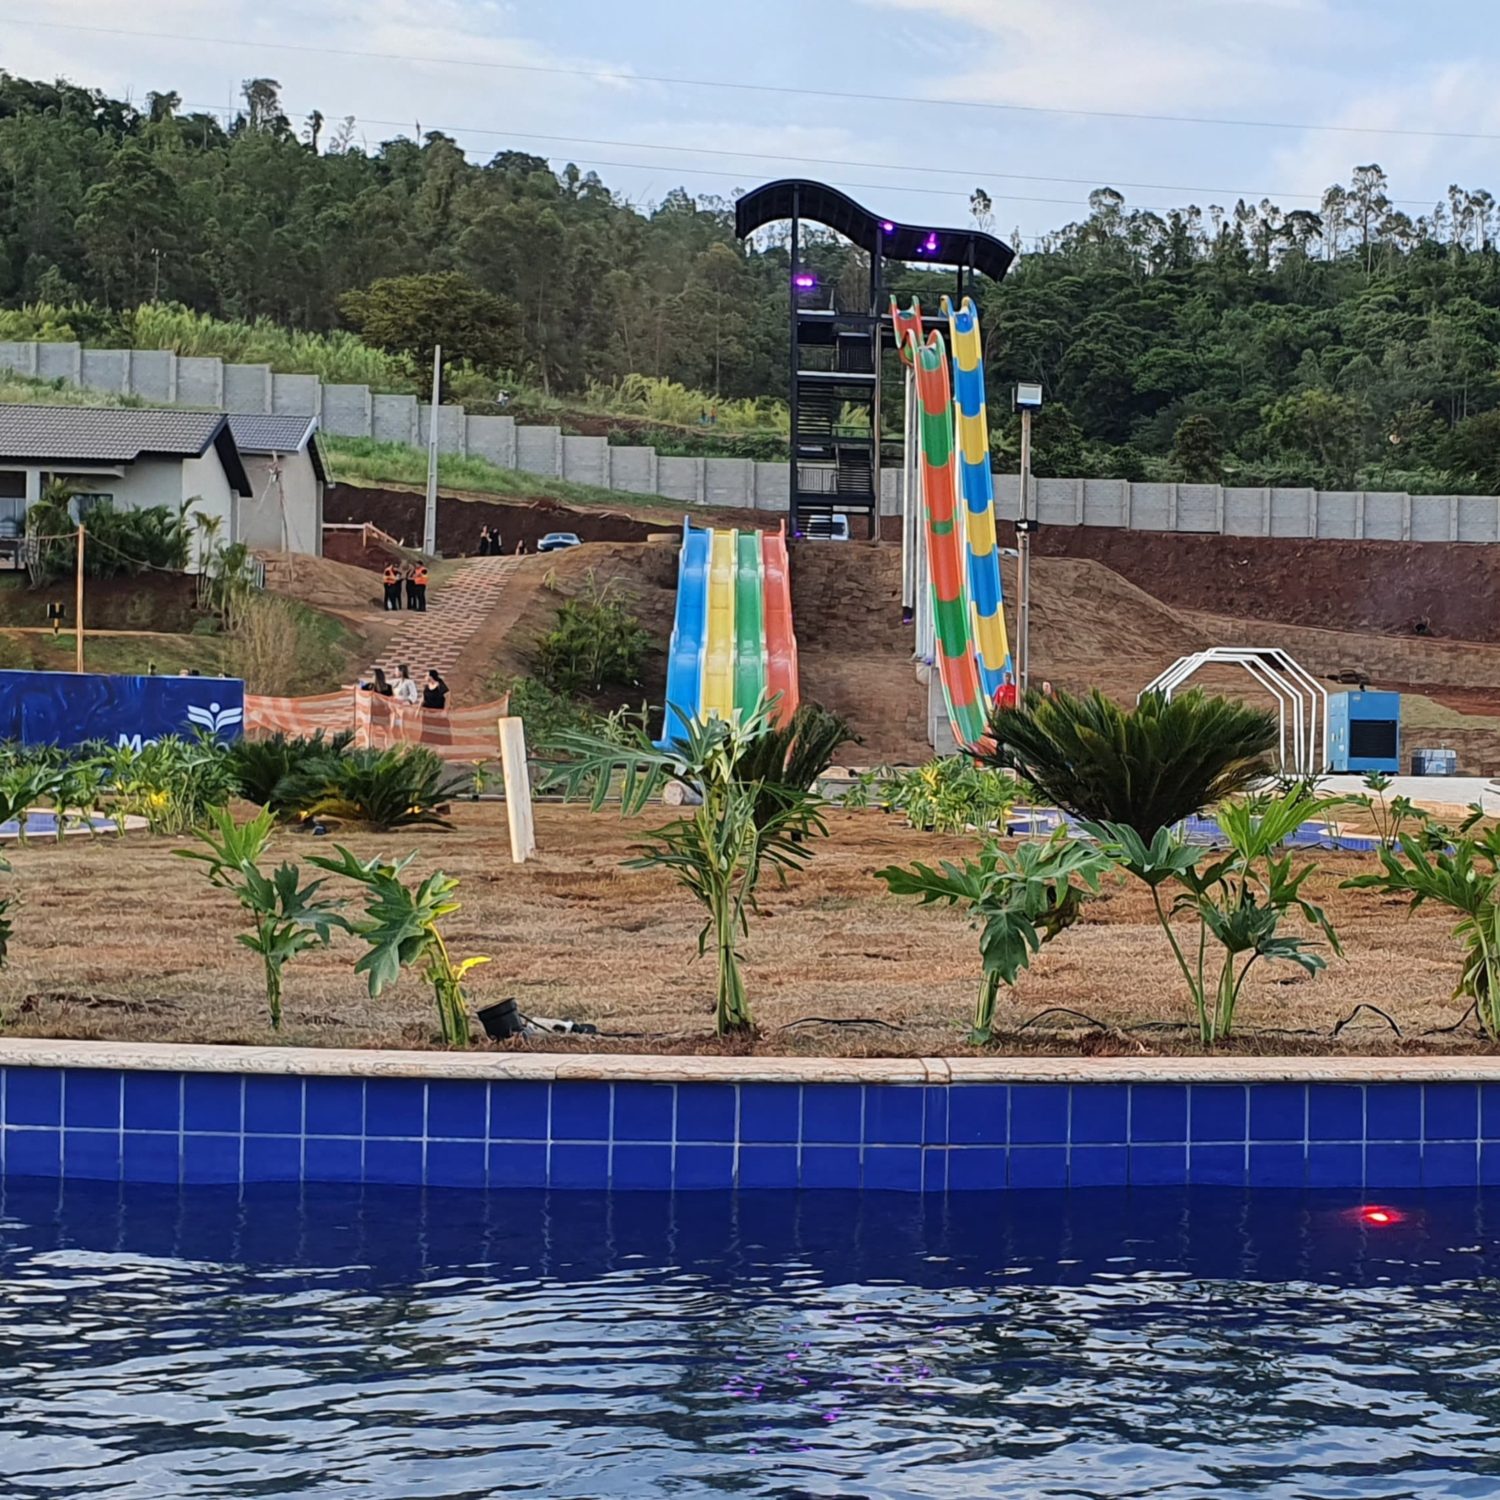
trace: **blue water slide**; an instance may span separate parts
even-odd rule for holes
[[[669,648],[665,706],[661,745],[681,738],[685,727],[700,714],[703,664],[708,625],[708,592],[712,531],[694,525],[685,518],[683,540],[679,562],[679,579],[674,621]]]

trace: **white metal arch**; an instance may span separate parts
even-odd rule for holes
[[[1158,692],[1168,699],[1204,666],[1225,664],[1241,666],[1261,686],[1270,692],[1277,702],[1281,765],[1300,774],[1315,774],[1326,769],[1328,762],[1327,690],[1283,649],[1219,646],[1181,657],[1138,694],[1138,703],[1147,693]]]

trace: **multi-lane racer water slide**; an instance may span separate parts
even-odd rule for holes
[[[957,307],[943,298],[953,349],[952,375],[943,333],[934,328],[924,336],[920,303],[903,312],[892,298],[891,311],[898,347],[909,372],[906,434],[908,507],[915,508],[913,489],[920,492],[921,525],[911,516],[907,535],[914,540],[919,658],[929,659],[938,676],[953,737],[960,746],[980,743],[988,714],[1011,666],[1004,617],[994,495],[989,456],[981,341],[977,311],[967,296]]]
[[[712,716],[730,718],[771,700],[778,723],[789,719],[798,705],[797,647],[793,631],[787,551],[784,533],[703,528],[685,519],[675,619],[670,642],[662,744],[681,738],[691,721]]]

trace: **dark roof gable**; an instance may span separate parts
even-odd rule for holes
[[[308,450],[318,480],[327,483],[327,475],[320,446],[316,437],[319,425],[317,417],[294,415],[276,415],[231,413],[228,419],[236,444],[242,454],[260,454],[292,453]]]

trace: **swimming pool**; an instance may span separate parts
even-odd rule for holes
[[[893,1193],[597,1194],[319,1186],[169,1187],[11,1180],[0,1200],[0,1494],[11,1497],[425,1496],[1020,1496],[1076,1500],[1480,1496],[1500,1492],[1500,1194],[1438,1191],[1392,1195],[1375,1212],[1351,1195],[1228,1189],[1017,1191],[931,1198]]]

